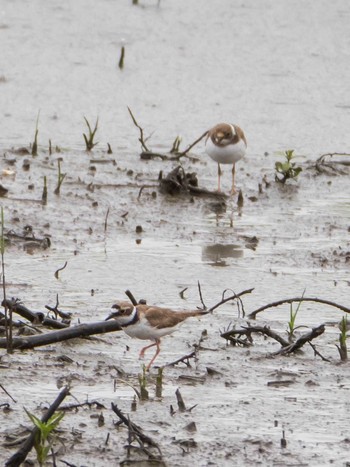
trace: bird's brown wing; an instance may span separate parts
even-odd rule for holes
[[[203,314],[201,311],[180,311],[178,312],[158,307],[150,307],[144,312],[151,325],[160,329],[173,327],[182,322],[186,319],[191,316],[197,316]]]

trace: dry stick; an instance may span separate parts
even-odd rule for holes
[[[198,288],[200,300],[204,310],[207,310],[207,308],[203,300],[203,298],[201,288],[200,282],[198,280]]]
[[[237,294],[235,294],[227,298],[223,299],[215,305],[211,307],[208,311],[211,312],[223,304],[229,301],[240,298],[243,295],[250,293],[255,289],[253,288],[251,288],[243,291]]]
[[[141,429],[123,414],[114,403],[110,403],[113,411],[126,426],[131,428],[132,430],[142,442],[154,447],[157,448],[161,456],[161,451],[157,443],[151,438],[143,433]]]
[[[109,321],[105,321],[78,325],[56,331],[38,335],[22,337],[13,337],[13,349],[30,349],[55,343],[79,337],[85,337],[97,334],[102,334],[110,332],[120,331],[122,329],[114,319]],[[6,348],[6,338],[0,338],[0,348]]]
[[[320,357],[323,361],[329,362],[332,360],[328,359],[321,354],[316,348],[316,346],[309,341],[310,342],[308,342],[310,346],[311,346],[314,351],[314,354]]]
[[[184,363],[185,365],[189,367],[190,366],[189,359],[197,357],[196,356],[196,351],[194,351],[172,362],[168,363],[164,365],[165,367],[170,366],[174,366],[179,363]]]
[[[1,383],[0,386],[2,389],[10,398],[14,403],[18,403],[17,402],[4,387]]]
[[[233,329],[220,334],[224,339],[230,340],[234,335],[238,335],[239,337],[243,335],[247,335],[249,337],[253,333],[260,333],[272,338],[279,342],[283,348],[287,347],[291,344],[277,333],[272,330],[267,326],[256,326],[252,327],[251,326],[238,329]]]
[[[300,349],[305,343],[310,341],[318,337],[324,333],[325,331],[325,325],[323,324],[302,335],[293,343],[287,346],[272,354],[273,355],[283,355],[287,354],[292,353]]]
[[[2,305],[7,307],[12,310],[12,313],[18,314],[26,319],[32,323],[37,324],[39,323],[45,326],[52,327],[58,329],[67,328],[68,324],[45,316],[43,312],[35,312],[30,310],[15,299],[9,299],[2,301]]]
[[[178,157],[184,156],[197,144],[208,134],[208,131],[207,131],[200,136],[200,137],[187,147],[187,149],[179,153],[178,152]]]
[[[5,464],[6,467],[19,467],[25,460],[34,445],[35,439],[39,430],[37,427],[34,427],[31,433],[23,444],[20,448]],[[51,418],[67,395],[69,394],[69,387],[65,386],[59,394],[56,399],[53,403],[48,409],[46,413],[42,416],[41,420],[44,424]]]
[[[108,219],[110,209],[108,207],[107,212],[105,218],[104,229],[105,233],[107,231]]]
[[[134,306],[136,306],[138,303],[134,296],[130,290],[126,290],[125,293],[128,297]]]
[[[130,108],[128,107],[127,106],[130,115],[133,121],[134,125],[138,128],[140,132],[140,136],[139,140],[143,149],[147,152],[150,152],[144,140],[142,127],[138,124]]]
[[[322,299],[314,298],[300,297],[296,297],[298,298],[285,299],[270,303],[259,308],[252,312],[248,315],[248,318],[253,319],[255,319],[256,315],[262,311],[269,308],[276,307],[282,304],[286,303],[301,302],[310,301],[324,304],[335,307],[347,313],[350,313],[350,308],[343,306],[331,301]]]
[[[61,268],[57,269],[54,275],[57,280],[59,276],[59,272],[65,269],[68,263],[67,264],[67,260],[64,265]]]

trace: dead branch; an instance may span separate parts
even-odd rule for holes
[[[39,430],[37,427],[34,427],[31,433],[20,448],[11,458],[6,461],[5,466],[8,467],[19,467],[25,460],[34,445],[35,439]],[[48,409],[46,413],[42,416],[41,420],[44,424],[49,420],[56,411],[62,402],[69,393],[69,387],[65,386],[60,392],[56,399]]]
[[[310,342],[308,342],[311,347],[313,350],[315,355],[320,357],[323,361],[329,362],[332,360],[328,359],[321,354],[316,348],[316,346],[309,341]]]
[[[123,414],[121,410],[113,403],[111,403],[112,410],[119,418],[124,425],[129,428],[129,429],[136,438],[139,443],[143,448],[143,442],[150,446],[156,448],[159,454],[156,458],[161,459],[162,455],[161,450],[158,444],[151,438],[143,433],[142,429],[134,423],[127,417]],[[155,457],[147,450],[147,454],[152,458]]]
[[[187,149],[183,151],[178,153],[179,157],[185,156],[189,151],[205,137],[208,133],[208,131],[207,131],[204,133],[191,144],[187,147]]]
[[[220,306],[225,303],[233,300],[238,299],[242,296],[246,294],[250,293],[255,289],[253,288],[249,289],[247,289],[237,294],[233,294],[233,295],[226,298],[224,298],[219,302],[210,308],[208,311],[211,312],[213,311]]]
[[[56,302],[55,307],[52,307],[48,305],[45,305],[45,308],[50,311],[51,311],[55,314],[56,320],[57,318],[57,314],[61,318],[65,320],[69,320],[69,323],[72,315],[72,313],[70,313],[62,312],[62,311],[58,309],[59,303],[58,294],[56,294]]]
[[[189,360],[196,357],[196,351],[192,351],[192,352],[174,361],[164,365],[165,367],[168,366],[174,366],[179,363],[185,363],[185,365],[189,367],[191,366]]]
[[[237,329],[232,329],[220,334],[221,337],[227,340],[231,340],[235,335],[239,338],[244,335],[248,337],[252,342],[251,334],[255,333],[259,333],[265,335],[274,339],[281,344],[282,347],[286,347],[290,345],[290,343],[277,333],[269,328],[268,326],[250,326]]]
[[[301,297],[295,297],[297,298],[285,299],[279,300],[268,304],[261,307],[250,313],[248,316],[249,319],[255,319],[257,314],[269,308],[276,307],[281,305],[285,303],[289,303],[290,304],[294,302],[304,302],[308,301],[325,304],[330,306],[335,307],[347,313],[350,313],[350,308],[343,306],[331,301],[322,299],[315,298]]]
[[[130,108],[128,107],[127,106],[130,115],[133,121],[134,125],[138,128],[140,132],[140,136],[139,141],[140,142],[142,147],[146,152],[150,152],[145,142],[143,134],[143,129],[137,122]]]
[[[43,312],[35,312],[30,310],[19,302],[19,299],[7,299],[2,301],[1,305],[5,306],[9,309],[14,313],[18,314],[29,321],[34,324],[41,324],[45,326],[50,327],[57,329],[67,328],[70,325],[52,318],[47,317]]]
[[[121,329],[117,322],[114,320],[83,324],[56,331],[38,335],[22,337],[13,337],[13,349],[30,349],[55,343],[75,338],[81,338],[97,334],[101,334],[111,332],[120,331]],[[6,338],[0,338],[0,348],[6,348]]]
[[[195,173],[187,173],[181,165],[174,168],[165,178],[160,178],[159,183],[159,187],[161,192],[166,194],[175,195],[185,195],[202,196],[213,197],[219,199],[224,199],[228,196],[221,192],[207,190],[207,189],[198,187],[198,181],[197,177]]]
[[[315,328],[313,328],[308,332],[300,336],[295,342],[284,347],[278,351],[272,354],[273,355],[284,355],[292,353],[298,350],[306,343],[318,337],[324,333],[325,331],[325,325],[323,324]]]

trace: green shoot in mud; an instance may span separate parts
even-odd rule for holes
[[[158,368],[158,373],[156,379],[156,397],[160,398],[162,397],[162,393],[163,375],[163,368],[159,367],[161,368]]]
[[[285,162],[279,162],[279,161],[275,163],[275,181],[284,184],[289,179],[296,180],[299,174],[303,169],[300,167],[296,167],[296,163],[291,161],[294,157],[294,150],[286,150],[284,154],[285,158]]]
[[[64,416],[64,412],[58,412],[53,415],[47,422],[43,422],[38,418],[26,409],[25,410],[28,416],[37,429],[38,430],[35,437],[34,445],[37,455],[37,459],[40,466],[44,466],[46,462],[47,458],[49,452],[52,447],[54,440],[53,432],[58,426]]]
[[[138,379],[139,377],[140,395],[140,399],[143,400],[148,400],[149,398],[149,394],[147,388],[147,382],[146,371],[147,373],[146,367],[147,366],[143,365],[142,372],[142,374],[139,374]]]
[[[347,343],[346,345],[347,333],[348,329],[347,322],[347,317],[345,314],[342,319],[339,326],[340,327],[339,344],[337,346],[341,361],[347,361],[348,357],[347,352]]]
[[[287,328],[288,338],[291,343],[292,342],[295,336],[295,331],[298,327],[295,326],[296,318],[301,306],[302,300],[300,300],[295,311],[293,309],[293,305],[291,302],[290,307],[290,315],[288,323],[288,330]],[[301,298],[303,298],[305,293],[305,289],[304,291]]]
[[[66,173],[62,173],[61,170],[61,164],[59,159],[58,162],[58,169],[57,182],[57,186],[55,190],[54,189],[54,194],[59,195],[60,193],[60,189],[64,179],[66,177]]]
[[[87,136],[84,132],[83,135],[85,142],[86,147],[86,151],[91,151],[98,143],[96,142],[95,144],[94,140],[98,127],[98,117],[95,124],[94,130],[93,131],[89,122],[85,116],[84,119],[88,128],[89,135]]]
[[[48,177],[44,176],[44,183],[42,195],[42,204],[46,205],[47,203],[47,197],[48,193],[47,186],[47,178]]]
[[[37,137],[38,139],[38,124],[39,120],[40,112],[39,110],[37,118],[36,123],[35,131],[34,140],[32,144],[32,150],[31,152],[32,156],[37,156],[38,146]]]

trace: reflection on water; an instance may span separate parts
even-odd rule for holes
[[[236,244],[214,244],[210,245],[204,245],[202,248],[202,261],[211,265],[220,266],[227,266],[225,259],[230,258],[239,258],[243,256],[243,251],[241,246]]]

